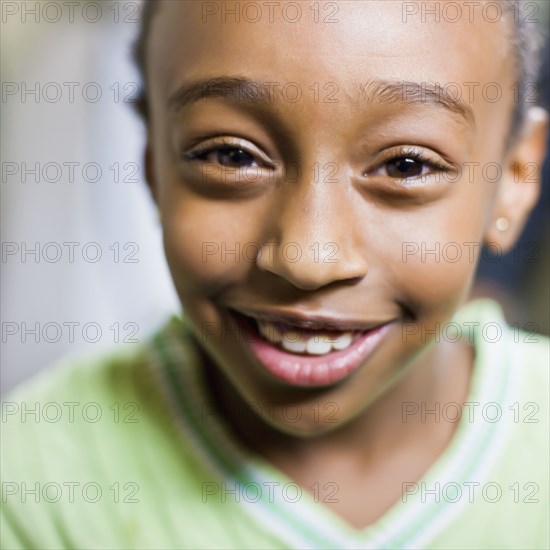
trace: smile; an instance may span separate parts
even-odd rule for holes
[[[359,338],[361,333],[357,331],[338,331],[303,329],[283,324],[257,319],[258,332],[268,341],[286,351],[297,354],[298,353],[312,355],[326,355],[336,350],[344,350],[351,346],[352,342]]]
[[[247,311],[246,313],[231,310],[232,316],[245,335],[249,349],[260,364],[279,380],[288,384],[306,386],[321,386],[336,383],[357,370],[367,359],[378,345],[390,328],[391,322],[365,323],[345,322],[334,320],[272,315]]]

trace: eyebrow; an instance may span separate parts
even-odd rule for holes
[[[472,108],[460,99],[460,87],[457,94],[450,93],[448,89],[450,85],[442,86],[438,83],[431,82],[371,80],[357,86],[355,96],[345,93],[346,97],[357,104],[387,103],[428,104],[438,106],[453,114],[458,116],[469,125],[475,127],[475,117]],[[280,93],[281,82],[261,82],[241,76],[220,76],[198,80],[184,84],[168,97],[167,108],[176,112],[191,104],[216,99],[238,103],[268,104],[274,102],[276,93]]]
[[[454,94],[448,90],[456,83],[448,83],[444,86],[434,82],[396,81],[378,81],[368,81],[361,88],[363,99],[367,104],[376,102],[387,103],[403,102],[409,104],[428,104],[440,106],[453,114],[458,115],[468,124],[475,128],[475,116],[471,106],[461,100],[462,91],[456,84],[458,93]]]
[[[236,102],[268,103],[274,99],[268,83],[263,83],[239,76],[221,76],[206,79],[202,79],[191,83],[183,85],[170,96],[167,102],[168,108],[175,111],[178,111],[190,104],[201,101],[204,102],[211,98],[226,100],[230,100]]]

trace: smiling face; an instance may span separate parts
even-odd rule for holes
[[[336,403],[340,426],[364,411],[391,386],[410,383],[406,374],[417,363],[436,376],[442,343],[431,347],[426,331],[446,324],[468,294],[481,244],[488,239],[504,248],[511,245],[536,195],[536,183],[511,184],[523,171],[513,173],[506,167],[515,159],[540,161],[541,148],[526,141],[506,156],[505,145],[513,110],[515,77],[506,22],[490,23],[481,19],[438,23],[405,13],[401,2],[299,2],[301,10],[263,7],[262,12],[240,14],[240,21],[224,10],[234,3],[163,2],[155,18],[148,46],[148,83],[150,107],[148,177],[162,215],[167,258],[180,299],[197,339],[243,402],[254,403],[266,422],[277,429],[306,436],[335,428],[333,423],[319,423],[315,413]],[[281,411],[288,404],[300,406],[301,419],[289,421]],[[493,228],[496,218],[507,216],[511,228],[501,235]],[[495,176],[496,165],[503,166],[500,182]]]

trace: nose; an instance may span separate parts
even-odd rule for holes
[[[337,182],[316,182],[313,175],[305,173],[297,182],[285,182],[276,193],[273,211],[277,213],[276,219],[271,220],[266,238],[260,248],[256,262],[260,269],[277,275],[285,279],[297,288],[310,291],[315,290],[336,282],[348,282],[361,279],[367,275],[368,269],[365,247],[362,243],[362,225],[357,218],[357,208],[354,208],[353,201],[360,200],[351,187]]]

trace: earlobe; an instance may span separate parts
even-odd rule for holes
[[[505,164],[502,168],[503,174],[496,196],[496,203],[491,221],[485,235],[485,243],[496,243],[504,252],[512,248],[520,236],[530,212],[537,202],[540,191],[540,176],[546,150],[548,130],[548,113],[540,107],[533,107],[528,111],[525,124],[520,137],[507,156]]]

